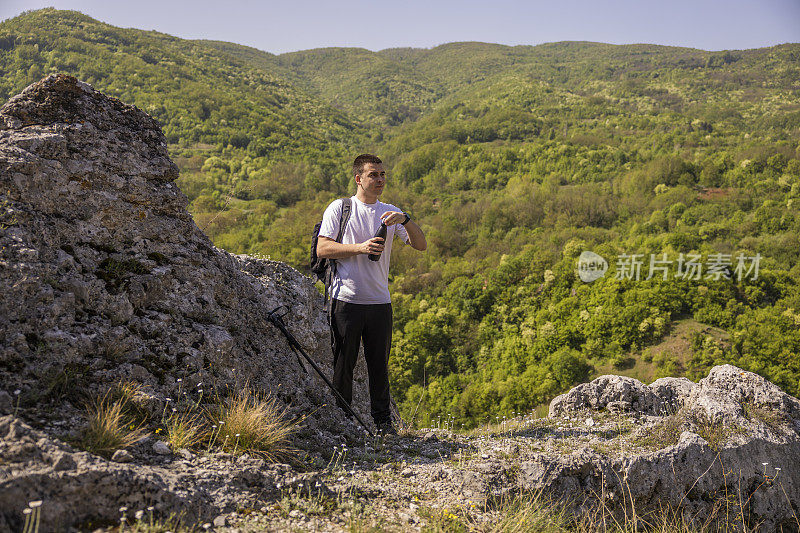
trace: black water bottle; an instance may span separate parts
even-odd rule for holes
[[[384,242],[383,243],[385,247],[385,243],[387,234],[387,226],[382,222],[379,227],[374,236],[374,237],[378,237],[383,238]],[[369,254],[368,257],[371,261],[379,261],[381,254],[378,254]]]

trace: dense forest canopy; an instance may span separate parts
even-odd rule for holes
[[[647,381],[663,375],[701,377],[712,365],[727,362],[758,372],[796,396],[800,394],[800,265],[800,44],[721,52],[662,46],[566,42],[514,47],[482,43],[452,43],[429,49],[320,49],[277,55],[230,43],[183,40],[159,33],[113,27],[76,12],[45,9],[0,22],[0,97],[4,100],[51,72],[66,72],[148,112],[162,123],[195,221],[221,247],[236,253],[262,254],[306,270],[310,231],[330,200],[354,192],[347,166],[357,152],[373,151],[386,160],[390,178],[384,198],[410,212],[427,233],[430,247],[423,255],[407,247],[396,248],[390,278],[395,310],[395,339],[390,363],[393,393],[404,414],[423,424],[445,419],[467,427],[542,405],[558,393],[601,372],[626,373]],[[579,278],[575,264],[584,250],[597,253],[609,263],[606,275],[588,284]],[[633,254],[642,262],[640,279],[626,275]],[[677,276],[693,258],[700,276]],[[662,268],[649,277],[651,255]],[[736,268],[745,257],[749,273]]]

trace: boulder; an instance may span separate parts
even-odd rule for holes
[[[648,386],[661,401],[664,409],[668,412],[674,412],[684,405],[696,384],[686,378],[663,377],[656,380]]]
[[[334,400],[316,375],[305,372],[280,332],[267,321],[267,313],[280,305],[288,305],[287,324],[309,354],[325,369],[330,365],[329,339],[321,297],[310,278],[279,262],[233,255],[216,248],[196,225],[187,210],[188,199],[174,183],[179,171],[168,155],[166,141],[157,122],[139,109],[96,91],[72,77],[54,74],[32,85],[0,108],[0,249],[0,338],[5,339],[0,348],[0,409],[8,412],[8,394],[21,389],[21,407],[33,408],[43,402],[68,400],[77,406],[124,380],[141,384],[153,411],[182,392],[196,393],[198,382],[219,390],[248,386],[275,394],[297,417]],[[318,418],[321,429],[359,431],[333,408],[328,416]],[[367,387],[356,384],[354,406],[369,420]]]
[[[362,435],[364,431],[336,408],[333,396],[316,375],[306,372],[280,332],[267,319],[268,312],[281,305],[288,306],[287,324],[312,358],[325,370],[330,366],[329,336],[321,296],[310,278],[279,262],[226,253],[215,247],[187,212],[188,200],[175,183],[179,171],[169,157],[166,140],[157,121],[138,109],[101,93],[68,75],[51,75],[27,88],[0,109],[0,340],[0,414],[19,413],[13,421],[6,418],[1,444],[11,455],[0,461],[0,522],[17,524],[20,510],[31,500],[44,499],[43,530],[52,530],[87,519],[118,520],[118,507],[143,502],[177,512],[183,509],[199,512],[213,500],[226,503],[208,508],[220,513],[237,508],[236,483],[207,491],[182,488],[189,479],[140,465],[144,453],[123,464],[82,452],[62,450],[57,437],[79,442],[81,428],[86,422],[85,403],[104,396],[113,386],[130,381],[138,388],[135,401],[145,413],[161,414],[170,400],[185,397],[194,401],[246,387],[272,394],[292,418],[311,414],[295,438],[295,445],[312,450],[326,445],[341,434]],[[44,446],[12,442],[27,420],[44,430]],[[358,381],[354,388],[354,407],[366,421],[370,419],[367,386]],[[61,450],[55,461],[48,455],[50,446]]]
[[[564,440],[558,448],[565,453],[540,452],[522,460],[518,482],[522,490],[542,491],[552,498],[563,500],[574,513],[593,512],[600,508],[623,517],[634,506],[641,517],[664,508],[678,509],[695,526],[743,513],[750,528],[757,526],[762,530],[796,529],[796,511],[800,506],[800,402],[761,376],[730,365],[713,367],[707,377],[695,384],[684,378],[662,378],[648,386],[631,378],[604,376],[575,388],[553,400],[550,407],[551,424],[562,429]],[[574,420],[585,420],[587,411],[613,411],[600,427],[583,423],[586,429],[575,428]],[[595,436],[594,447],[587,446],[583,434],[608,435],[620,435],[601,453],[602,440]],[[629,435],[619,434],[622,425],[631,429]],[[619,402],[625,410],[608,409]]]
[[[630,411],[652,414],[662,409],[664,402],[652,390],[636,379],[624,376],[606,375],[597,378],[591,382],[579,385],[568,392],[557,397],[551,402],[549,409],[549,416],[558,416],[587,409],[596,410],[603,410],[610,404],[614,404],[615,410]]]
[[[707,377],[701,380],[692,390],[686,402],[693,409],[701,412],[711,419],[729,423],[737,423],[748,417],[748,413],[757,410],[766,410],[782,420],[800,419],[800,401],[784,392],[777,386],[757,374],[743,370],[732,365],[722,365],[713,368]]]

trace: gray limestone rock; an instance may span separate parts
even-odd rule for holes
[[[34,416],[41,405],[57,405],[53,412],[79,421],[59,433],[78,438],[85,419],[81,407],[123,381],[139,385],[136,402],[143,411],[159,417],[167,400],[185,393],[195,400],[210,397],[213,391],[238,390],[245,386],[274,395],[290,416],[298,418],[321,409],[325,416],[309,417],[294,442],[308,448],[329,441],[332,435],[363,433],[335,407],[334,398],[317,376],[304,372],[282,334],[267,320],[267,313],[279,305],[288,306],[287,325],[323,370],[330,366],[329,337],[321,297],[310,278],[279,262],[229,254],[214,247],[186,211],[188,200],[174,182],[179,171],[169,157],[166,140],[157,122],[139,109],[98,92],[86,84],[66,75],[51,75],[27,88],[0,108],[0,326],[0,382],[6,393],[20,389],[21,417]],[[0,463],[0,492],[7,497],[0,509],[17,509],[29,495],[11,488],[5,463]],[[63,502],[49,506],[46,516],[69,523],[74,515],[67,511],[83,494],[63,489]],[[369,421],[368,393],[362,368],[354,388],[354,408]],[[102,476],[87,466],[101,459],[76,459],[78,469],[62,471],[71,476]],[[98,516],[106,516],[120,505],[111,498],[95,500]],[[13,412],[6,395],[1,397],[0,412]],[[112,463],[121,477],[134,475],[119,463]],[[138,488],[157,491],[161,483],[147,481]],[[55,480],[44,488],[58,501]],[[116,483],[114,474],[102,484]]]
[[[171,455],[172,451],[167,444],[163,441],[158,440],[153,443],[152,449],[155,453],[159,455]]]
[[[73,457],[69,453],[63,452],[57,452],[53,454],[52,463],[54,471],[61,471],[74,470],[77,466],[76,462]]]
[[[785,420],[800,420],[800,401],[780,390],[780,388],[757,374],[743,370],[731,365],[721,365],[713,368],[707,377],[701,380],[692,390],[687,403],[691,408],[703,412],[710,419],[735,423],[747,417],[747,411],[755,409],[766,410]]]
[[[132,461],[133,457],[129,451],[123,449],[119,449],[114,452],[111,458],[112,461],[120,463],[128,463]]]
[[[576,512],[601,506],[598,495],[616,494],[617,500],[603,496],[605,509],[622,511],[632,500],[641,514],[665,506],[682,509],[698,525],[713,516],[723,494],[736,494],[732,501],[745,502],[745,509],[734,502],[732,512],[745,512],[749,521],[766,530],[796,526],[795,511],[800,503],[800,423],[800,402],[760,376],[729,365],[713,367],[708,376],[696,384],[682,378],[661,378],[648,387],[630,378],[604,376],[554,399],[549,409],[554,422],[620,403],[641,417],[632,434],[632,442],[645,445],[645,449],[634,449],[622,454],[603,454],[584,447],[566,455],[539,452],[521,464],[519,482],[524,490],[544,490],[552,497],[570,501]],[[621,410],[609,409],[618,417]]]
[[[0,415],[9,414],[13,412],[13,403],[12,396],[8,392],[0,390]]]
[[[7,339],[0,354],[0,380],[7,391],[21,389],[28,406],[36,405],[46,391],[80,404],[88,398],[100,396],[121,379],[142,384],[152,407],[179,392],[176,377],[219,389],[246,384],[258,390],[275,392],[296,417],[323,404],[333,405],[333,398],[315,375],[304,372],[281,333],[266,320],[267,312],[279,305],[288,305],[287,325],[323,369],[329,367],[329,341],[321,299],[310,278],[281,263],[227,253],[214,247],[187,213],[187,199],[174,183],[178,170],[168,156],[166,142],[158,124],[151,117],[68,76],[53,75],[29,87],[0,109],[0,216],[7,227],[0,238],[0,290],[0,338]],[[336,432],[356,430],[339,411],[333,409],[316,422]],[[360,371],[354,393],[354,406],[369,420],[368,392]],[[58,387],[41,386],[44,367],[66,382]]]
[[[168,516],[173,513],[182,513],[190,520],[209,519],[223,512],[234,510],[240,505],[252,505],[266,495],[279,494],[277,484],[284,478],[278,468],[253,459],[238,462],[210,461],[201,466],[162,464],[157,466],[109,461],[89,453],[78,451],[10,416],[0,417],[0,505],[0,526],[4,519],[14,531],[22,531],[21,510],[32,500],[43,500],[41,531],[62,531],[66,525],[100,519],[110,521],[119,520],[119,508],[140,509],[152,506],[157,516]]]
[[[597,378],[591,382],[580,385],[570,391],[555,398],[550,404],[549,416],[557,416],[586,409],[599,410],[606,409],[610,403],[614,403],[615,409],[623,411],[634,411],[644,413],[656,413],[663,407],[663,401],[652,390],[636,379],[624,376],[606,375]]]
[[[664,377],[666,378],[659,378],[648,386],[659,398],[667,411],[674,411],[683,406],[694,388],[696,384],[686,378]]]

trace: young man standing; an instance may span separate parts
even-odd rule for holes
[[[361,154],[355,160],[352,168],[358,192],[351,198],[351,213],[340,242],[336,242],[342,209],[342,200],[337,200],[330,204],[324,213],[317,246],[317,257],[336,260],[336,269],[331,281],[331,331],[334,366],[334,385],[348,404],[352,401],[352,380],[360,343],[363,343],[368,372],[372,416],[379,430],[385,433],[396,433],[391,423],[388,366],[392,329],[392,311],[388,283],[389,264],[393,237],[397,236],[417,250],[424,251],[427,245],[424,235],[418,225],[394,205],[382,203],[378,199],[385,186],[386,174],[381,160],[372,154]],[[388,227],[385,241],[374,236],[382,221]],[[368,254],[381,254],[378,262],[368,259]]]

